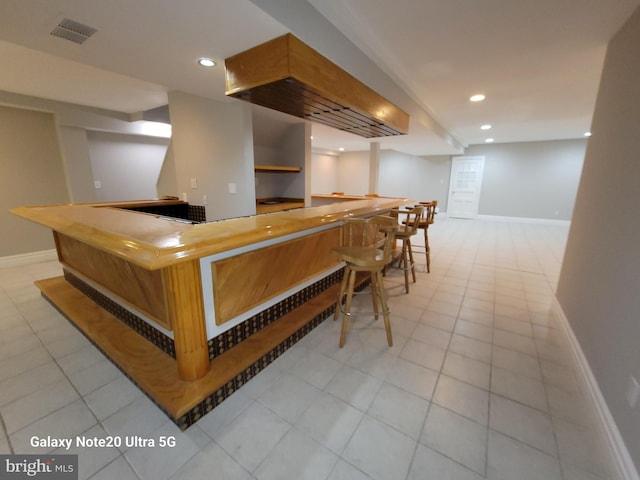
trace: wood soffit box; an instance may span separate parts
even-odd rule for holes
[[[226,95],[336,128],[368,138],[408,134],[409,115],[292,35],[287,34],[226,59]]]

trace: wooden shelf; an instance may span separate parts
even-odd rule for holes
[[[291,198],[276,197],[270,198],[257,199],[256,204],[256,213],[261,214],[280,211],[295,209],[304,207],[304,199],[300,198]]]
[[[285,166],[269,165],[260,165],[256,164],[254,167],[255,172],[261,172],[284,173],[297,173],[301,172],[302,168],[300,167]]]

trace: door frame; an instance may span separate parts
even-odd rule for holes
[[[474,212],[471,217],[451,217],[454,218],[464,218],[477,219],[479,207],[479,202],[483,180],[485,159],[485,156],[481,155],[470,155],[468,156],[462,155],[452,157],[450,176],[450,181],[448,194],[447,213],[447,217],[450,217],[450,208],[453,204],[453,195],[455,188],[454,166],[457,160],[480,160],[479,176],[479,180],[477,183],[477,188],[475,189],[473,202],[474,206]]]

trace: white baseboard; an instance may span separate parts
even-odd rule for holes
[[[638,472],[604,398],[587,360],[563,310],[555,296],[553,307],[564,330],[567,335],[572,351],[577,362],[589,395],[594,406],[601,430],[605,435],[610,456],[617,470],[617,478],[624,480],[640,480]]]
[[[536,224],[545,224],[550,225],[569,226],[570,224],[570,220],[547,219],[541,218],[517,217],[500,216],[490,215],[478,215],[476,219],[488,221],[503,222],[516,222]]]
[[[20,254],[11,256],[0,257],[0,268],[12,267],[17,266],[53,260],[57,260],[57,254],[55,249],[42,251],[32,252],[24,254]]]

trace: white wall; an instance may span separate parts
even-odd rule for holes
[[[308,126],[304,121],[299,123],[283,125],[276,139],[272,139],[272,145],[262,145],[254,144],[254,158],[255,164],[301,167],[303,172],[293,173],[256,172],[255,177],[256,187],[256,198],[265,198],[282,197],[305,199],[306,154],[309,132],[307,132]],[[254,116],[253,122],[257,121]]]
[[[87,132],[109,132],[126,136],[132,135],[142,139],[166,138],[168,133],[165,128],[162,133],[152,132],[149,127],[167,126],[141,121],[132,121],[129,115],[125,113],[87,107],[35,97],[0,91],[0,104],[17,108],[41,112],[51,112],[57,130],[58,144],[55,155],[61,154],[64,165],[64,169],[69,197],[67,201],[78,203],[95,201],[97,197],[94,185],[94,180],[91,162]]]
[[[449,156],[419,157],[391,150],[382,150],[380,158],[379,187],[379,194],[386,196],[395,196],[409,198],[417,202],[422,201],[438,200],[440,209],[444,211],[448,189],[451,162]]]
[[[0,106],[0,257],[15,255],[36,251],[54,249],[54,244],[51,231],[48,229],[10,214],[8,210],[25,205],[52,204],[66,203],[69,199],[66,184],[64,170],[57,138],[53,114]]]
[[[205,195],[207,199],[206,212],[208,221],[256,214],[255,187],[251,108],[247,102],[239,101],[224,103],[181,92],[169,92],[169,107],[173,130],[172,143],[174,160],[176,168],[177,187],[180,194],[185,193],[189,202],[195,205],[203,205]],[[191,179],[197,179],[198,189],[191,188]],[[235,184],[236,193],[230,193],[228,184]]]
[[[267,172],[255,172],[255,182],[256,198],[270,198],[282,196],[279,190],[279,186],[280,178],[283,174]],[[280,159],[279,148],[268,146],[254,145],[254,160],[256,164],[275,165],[281,164]]]
[[[311,187],[311,194],[329,194],[338,190],[338,156],[317,152],[312,154]]]
[[[626,401],[630,375],[640,381],[640,216],[638,209],[640,202],[640,131],[640,58],[637,53],[640,42],[640,9],[638,9],[609,44],[592,122],[592,136],[589,141],[557,292],[557,297],[585,355],[636,466],[640,467],[640,403],[633,410]]]
[[[86,129],[80,127],[57,125],[58,137],[60,144],[60,149],[64,163],[67,182],[70,197],[69,201],[73,203],[78,203],[95,202],[97,198],[93,179],[93,175]]]
[[[341,154],[338,160],[338,179],[336,191],[344,192],[353,195],[364,195],[368,193],[369,185],[369,164],[370,152],[365,151],[363,152],[345,152]],[[327,194],[332,192],[323,192]]]
[[[96,188],[96,200],[101,201],[132,200],[158,198],[156,186],[168,146],[169,139],[116,134],[115,133],[88,131],[87,136],[94,180],[101,183],[101,188]]]
[[[485,161],[483,181],[478,214],[499,216],[570,220],[572,215],[587,143],[586,139],[480,145],[470,146],[465,152],[465,156],[485,156]]]

